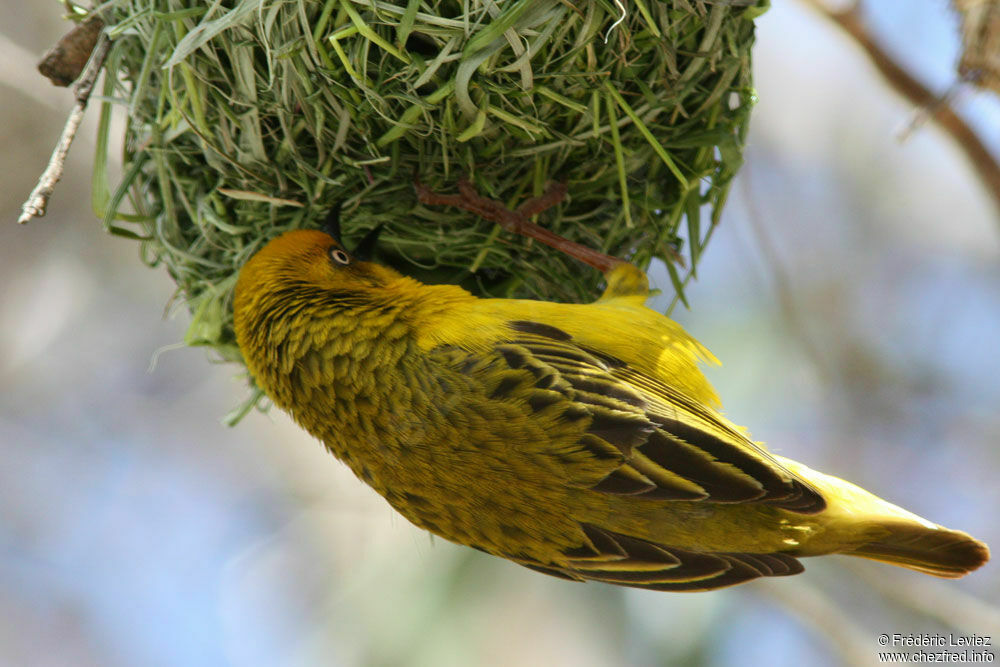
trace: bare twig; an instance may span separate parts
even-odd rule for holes
[[[19,224],[23,224],[36,217],[44,216],[47,203],[63,173],[67,154],[82,120],[92,91],[110,47],[110,41],[106,34],[102,34],[98,40],[86,68],[74,88],[76,102],[68,118],[56,147],[53,152],[47,167],[40,178],[38,183],[22,207],[22,213],[18,220]]]
[[[853,4],[842,10],[834,10],[824,4],[822,0],[804,0],[846,32],[865,52],[873,64],[894,90],[917,106],[927,109],[931,118],[948,133],[963,151],[993,199],[1000,210],[1000,165],[976,133],[950,106],[907,71],[874,39],[863,22],[858,3]]]

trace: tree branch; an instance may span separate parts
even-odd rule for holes
[[[1000,211],[1000,165],[976,133],[949,105],[901,66],[885,49],[881,47],[870,33],[862,20],[858,2],[842,10],[832,10],[820,0],[804,0],[848,34],[865,52],[875,67],[894,90],[915,105],[926,109],[933,120],[950,135],[965,154],[987,190],[993,198],[996,206]]]
[[[66,157],[82,120],[94,85],[98,77],[111,44],[107,35],[102,33],[97,42],[86,68],[74,88],[76,102],[67,120],[59,140],[46,168],[28,199],[22,206],[22,213],[18,220],[18,224],[24,224],[36,217],[44,216],[46,207],[57,183],[61,179],[64,169]]]

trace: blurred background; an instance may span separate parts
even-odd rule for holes
[[[805,560],[805,574],[706,594],[666,594],[563,582],[431,537],[411,526],[280,413],[251,414],[233,429],[220,420],[247,395],[238,367],[211,363],[201,350],[178,348],[189,317],[170,305],[173,286],[166,273],[141,266],[136,244],[104,235],[88,204],[96,109],[91,109],[45,219],[16,226],[20,206],[42,171],[71,105],[71,92],[53,88],[33,70],[37,58],[65,31],[60,4],[1,0],[0,177],[0,318],[0,664],[19,665],[799,665],[876,664],[879,633],[992,634],[1000,642],[1000,565],[992,563],[961,581],[944,581],[844,556]],[[933,521],[969,532],[1000,549],[1000,215],[960,152],[936,126],[922,124],[901,141],[916,112],[885,86],[862,53],[830,23],[796,0],[778,0],[760,20],[756,64],[759,101],[751,130],[746,166],[688,295],[692,308],[672,313],[724,362],[708,371],[733,419],[782,454],[850,480]],[[944,0],[871,0],[869,18],[878,40],[937,92],[952,85],[959,46],[956,18]],[[954,104],[1000,155],[1000,101],[966,88]]]

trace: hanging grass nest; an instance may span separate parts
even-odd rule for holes
[[[427,281],[461,283],[478,294],[581,302],[593,299],[602,276],[564,256],[462,211],[421,206],[414,195],[414,178],[441,192],[451,192],[459,178],[470,177],[480,192],[513,206],[542,191],[548,179],[567,183],[567,200],[539,217],[539,223],[558,234],[646,266],[654,256],[665,259],[680,292],[719,217],[731,180],[739,166],[753,97],[750,60],[754,20],[767,1],[637,0],[272,0],[112,0],[99,6],[114,42],[108,60],[95,196],[110,232],[141,240],[143,261],[167,267],[193,317],[186,342],[215,348],[225,359],[240,360],[232,329],[231,296],[239,267],[269,239],[291,228],[317,226],[331,207],[340,206],[347,244],[381,223],[380,261]],[[118,185],[104,182],[110,111],[126,109],[124,175]]]

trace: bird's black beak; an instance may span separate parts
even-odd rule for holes
[[[367,233],[358,244],[352,254],[357,258],[363,261],[370,261],[372,257],[378,238],[384,226],[380,223]]]
[[[337,202],[330,210],[322,226],[323,231],[328,234],[336,240],[339,245],[344,246],[341,238],[340,217],[341,204]]]

